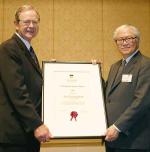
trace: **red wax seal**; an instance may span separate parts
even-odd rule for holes
[[[72,111],[70,114],[71,118],[70,120],[71,122],[74,118],[75,120],[76,121],[78,120],[76,119],[78,115],[79,114],[75,111]]]

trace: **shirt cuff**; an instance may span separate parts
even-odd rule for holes
[[[113,127],[119,132],[121,132],[120,128],[119,130],[113,123]]]

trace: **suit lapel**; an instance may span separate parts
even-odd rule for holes
[[[15,33],[12,38],[14,38],[22,51],[23,51],[26,57],[32,65],[41,76],[42,76],[42,73],[40,67],[35,63],[30,54],[29,51],[25,45],[21,40]]]
[[[30,62],[39,73],[41,74],[41,70],[38,64],[37,65],[31,56],[28,50],[26,50],[25,53],[25,55]]]
[[[121,59],[120,61],[116,63],[116,64],[112,66],[109,76],[108,80],[108,84],[106,92],[106,96],[108,96],[108,95],[112,90],[114,88],[114,84],[115,78],[119,69],[119,68],[121,64]],[[118,82],[118,81],[117,80],[117,82]],[[112,88],[112,86],[113,86],[113,87]]]
[[[116,87],[121,81],[122,77],[122,76],[121,74],[118,78],[117,74],[122,63],[122,61],[121,59],[117,65],[116,63],[116,67],[113,68],[117,70],[114,70],[115,76],[113,80],[113,82],[111,86],[112,89]],[[116,77],[117,77],[117,78],[116,79]]]
[[[116,80],[115,84],[113,84],[118,71],[119,67],[121,63],[121,60],[118,62],[113,66],[111,71],[110,72],[109,78],[108,80],[108,84],[106,92],[106,97],[118,86],[121,82],[122,77],[121,77],[117,80]],[[136,64],[139,60],[140,56],[141,58],[141,54],[139,51],[136,55],[135,53],[135,56],[132,57],[131,61],[129,61],[129,62],[125,67],[123,73],[126,74],[130,74],[130,71],[133,71],[134,68],[136,68],[135,65],[138,66],[138,64]]]

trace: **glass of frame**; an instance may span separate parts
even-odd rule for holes
[[[104,100],[100,66],[99,64],[85,63],[56,62],[43,62],[43,75],[44,79],[43,92],[43,98],[42,102],[43,108],[43,119],[44,123],[48,126],[52,134],[53,138],[77,138],[100,137],[105,135],[106,129],[106,120]]]

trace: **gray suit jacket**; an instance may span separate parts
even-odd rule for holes
[[[106,146],[107,145],[114,148],[138,149],[150,149],[150,59],[144,56],[139,52],[131,59],[131,60],[127,65],[124,70],[123,74],[131,74],[132,76],[132,81],[130,82],[122,82],[122,78],[119,79],[113,84],[118,69],[121,63],[121,60],[116,63],[111,67],[110,72],[108,78],[106,90],[106,111],[108,120],[108,124],[109,126],[113,124],[115,124],[121,131],[117,140],[112,142],[106,142]]]
[[[0,45],[0,122],[0,143],[22,144],[26,144],[28,137],[30,133],[32,134],[35,128],[42,124],[40,117],[41,112],[42,80],[42,76],[41,71],[32,58],[29,52],[24,44],[17,35],[14,34],[12,38],[6,41]]]

